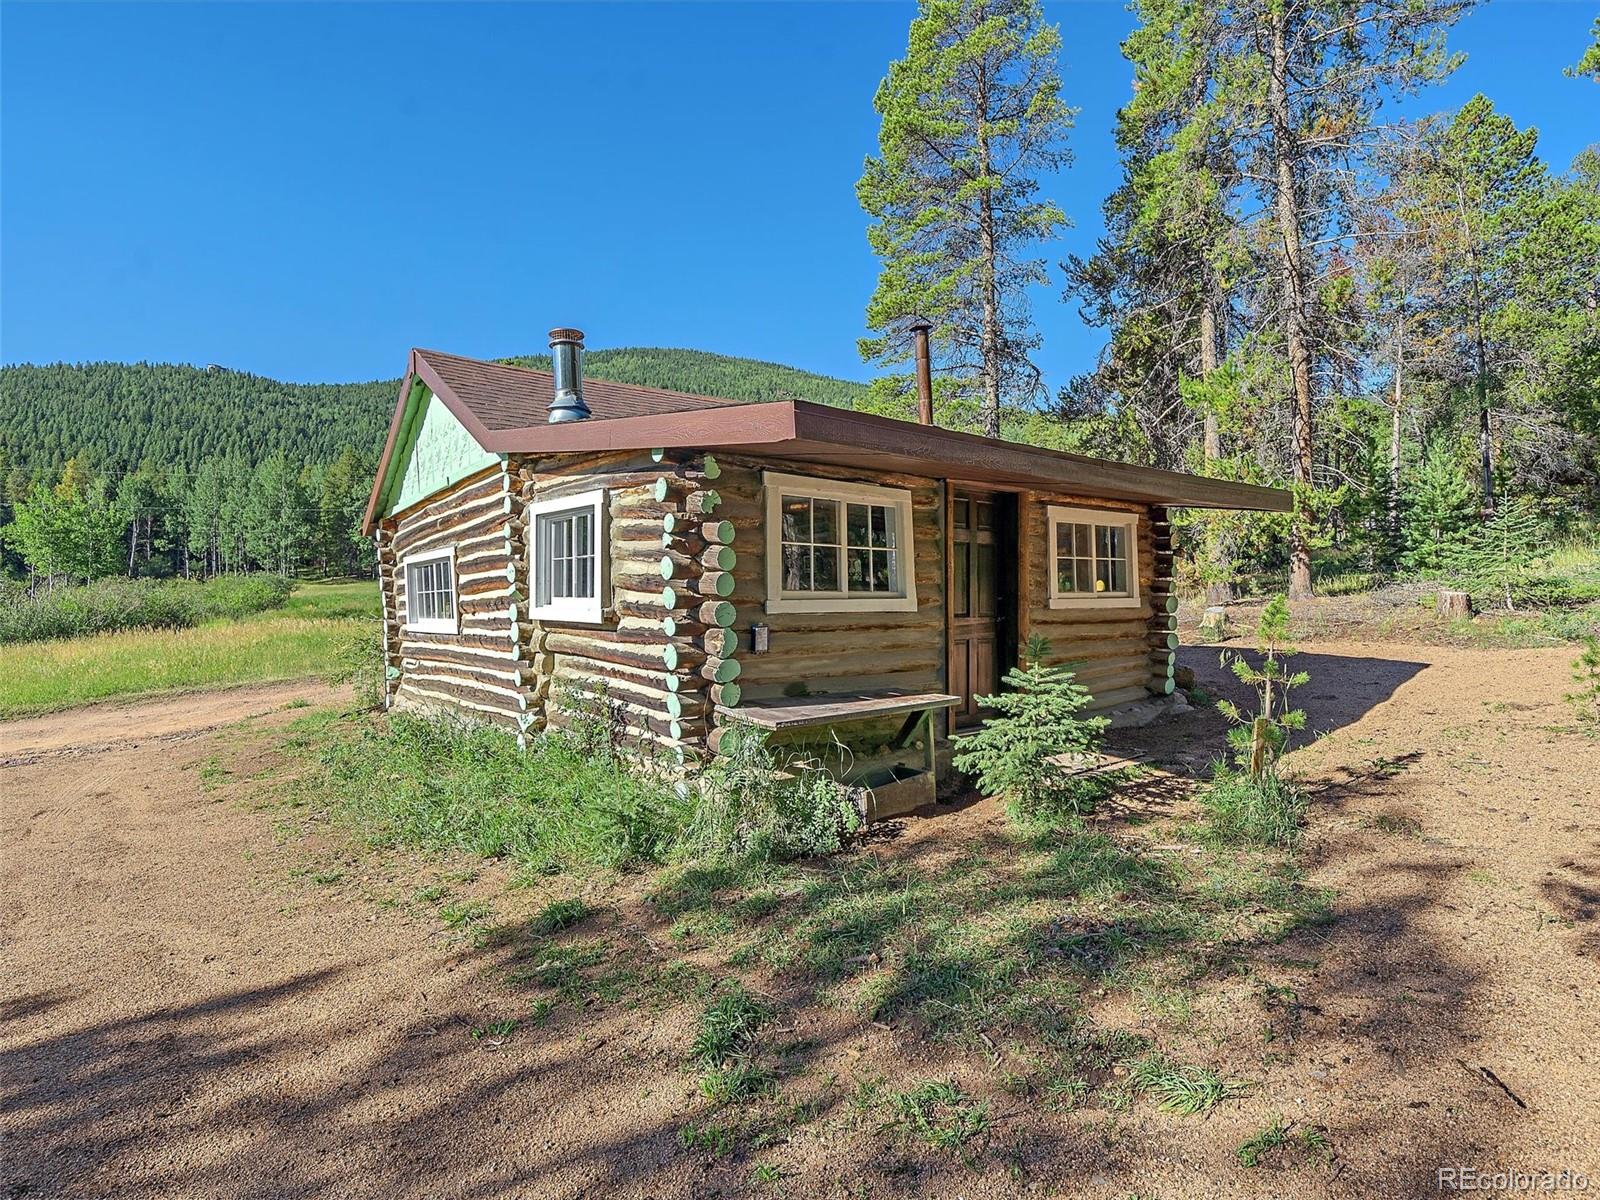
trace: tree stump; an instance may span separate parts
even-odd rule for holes
[[[1206,607],[1199,626],[1199,635],[1203,641],[1219,642],[1227,639],[1227,616],[1226,609],[1218,604]]]
[[[1441,619],[1467,619],[1473,614],[1469,592],[1446,589],[1441,589],[1437,592],[1436,605],[1436,616]]]

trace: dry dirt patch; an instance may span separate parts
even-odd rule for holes
[[[1265,1006],[1246,980],[1209,982],[1185,1036],[1231,1062],[1255,1087],[1202,1121],[1150,1111],[1054,1113],[1007,1093],[985,1059],[814,1005],[788,1010],[786,1035],[808,1044],[800,1089],[819,1098],[816,1112],[759,1155],[728,1161],[679,1146],[679,1129],[705,1111],[684,1061],[695,1013],[677,997],[565,1005],[539,1025],[525,993],[506,986],[495,947],[475,947],[405,896],[461,863],[360,853],[324,830],[308,838],[277,811],[245,808],[263,739],[234,729],[188,738],[176,716],[166,741],[133,741],[96,753],[13,754],[0,775],[4,981],[0,1058],[6,1188],[42,1196],[676,1196],[773,1194],[751,1171],[770,1163],[787,1195],[1431,1196],[1434,1166],[1600,1171],[1595,1073],[1596,890],[1600,883],[1600,746],[1562,729],[1567,651],[1480,651],[1338,644],[1308,647],[1310,726],[1327,734],[1293,756],[1316,795],[1306,851],[1313,881],[1336,889],[1335,922],[1278,947],[1271,973],[1293,998]],[[879,1073],[895,1079],[950,1078],[991,1105],[995,1132],[969,1165],[845,1121],[852,1081]],[[999,829],[998,809],[984,804],[902,824],[856,853],[928,864]],[[604,911],[587,921],[642,962],[672,945],[663,921],[640,902],[638,880],[574,882]],[[1330,1167],[1280,1156],[1253,1170],[1239,1166],[1234,1148],[1275,1114],[1327,1131]],[[1220,739],[1220,717],[1205,711],[1123,737],[1180,769],[1199,770]],[[1155,791],[1105,813],[1108,827],[1129,831],[1192,815],[1180,793]],[[454,884],[458,895],[530,912],[547,893],[507,893],[493,868]],[[1212,651],[1184,652],[1213,692],[1229,687]],[[277,711],[245,728],[275,730],[294,714]],[[506,1037],[493,1032],[509,1016],[523,1023]]]

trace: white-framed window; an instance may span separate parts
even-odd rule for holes
[[[910,491],[771,472],[764,472],[768,612],[916,611],[911,495]]]
[[[605,491],[600,489],[533,503],[529,507],[532,596],[532,616],[546,620],[599,623],[603,620],[607,568]]]
[[[406,603],[406,630],[439,633],[458,633],[459,627],[456,598],[454,547],[408,556],[404,560]]]
[[[1131,607],[1140,605],[1137,554],[1137,513],[1049,506],[1047,510],[1049,606],[1055,608],[1088,606]]]

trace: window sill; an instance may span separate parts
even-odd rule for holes
[[[1083,595],[1085,596],[1053,596],[1048,599],[1048,607],[1052,609],[1097,608],[1128,608],[1143,607],[1144,601],[1140,596],[1112,596],[1104,597]]]
[[[403,627],[403,632],[409,632],[443,634],[459,634],[459,625],[457,621],[449,620],[422,620],[415,622],[408,622]]]
[[[599,604],[580,606],[534,606],[529,611],[530,619],[544,623],[578,624],[595,626],[605,624],[604,614]]]
[[[909,612],[917,612],[918,605],[915,597],[895,596],[876,597],[770,598],[765,602],[765,611],[773,614],[796,613],[803,614]]]

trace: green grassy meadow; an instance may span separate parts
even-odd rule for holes
[[[184,689],[309,677],[326,671],[344,643],[361,633],[362,621],[376,618],[380,608],[375,581],[302,582],[283,607],[255,613],[238,620],[215,620],[187,629],[128,630],[85,637],[10,645],[0,655],[0,720],[57,711],[94,701]]]

